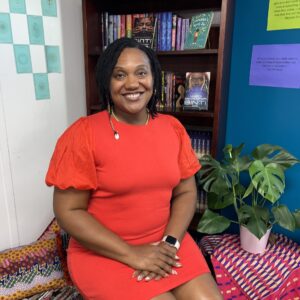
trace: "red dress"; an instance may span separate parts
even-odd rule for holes
[[[112,117],[113,125],[120,135],[120,140],[115,140],[109,121],[109,114],[104,111],[93,115],[81,118],[65,131],[58,141],[49,168],[46,179],[46,184],[56,186],[61,189],[71,187],[84,190],[92,190],[88,211],[100,222],[130,244],[140,244],[157,242],[161,240],[170,214],[170,201],[173,188],[183,179],[192,176],[199,170],[200,166],[191,146],[190,140],[184,128],[177,119],[170,116],[159,114],[146,125],[132,125],[117,121]],[[119,262],[96,254],[86,249],[73,239],[70,240],[68,252],[68,266],[72,280],[86,299],[109,300],[148,300],[156,296],[184,283],[201,274],[210,272],[199,249],[190,236],[186,234],[181,244],[178,254],[183,267],[176,269],[179,275],[171,275],[158,281],[138,282],[132,277],[133,269]]]

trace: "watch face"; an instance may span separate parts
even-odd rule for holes
[[[175,245],[177,240],[175,240],[177,239],[171,236],[167,236],[166,241],[168,243],[172,245]]]

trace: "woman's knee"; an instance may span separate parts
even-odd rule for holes
[[[215,281],[210,273],[208,273],[199,276],[173,289],[173,293],[177,300],[187,300],[185,299],[194,300],[222,300],[223,298],[222,294],[221,294]]]
[[[150,299],[151,300],[176,300],[175,296],[170,292],[167,292]]]

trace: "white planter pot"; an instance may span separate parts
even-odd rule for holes
[[[242,226],[240,226],[240,238],[241,248],[247,251],[248,252],[255,254],[259,254],[264,253],[266,248],[271,230],[271,228],[267,230],[267,231],[264,236],[260,239],[259,239],[249,231],[246,227]]]

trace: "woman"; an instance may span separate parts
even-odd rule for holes
[[[186,231],[195,210],[196,196],[196,187],[193,175],[199,170],[200,166],[191,147],[189,137],[181,124],[171,116],[156,114],[156,104],[161,91],[161,69],[153,51],[139,44],[132,39],[123,38],[111,44],[102,55],[97,65],[96,75],[101,97],[103,110],[99,113],[80,119],[67,129],[58,141],[46,178],[47,185],[55,185],[54,198],[54,212],[59,223],[71,236],[68,252],[68,266],[72,280],[86,299],[112,300],[117,299],[139,300],[196,299],[222,299],[208,268],[197,246]]]

